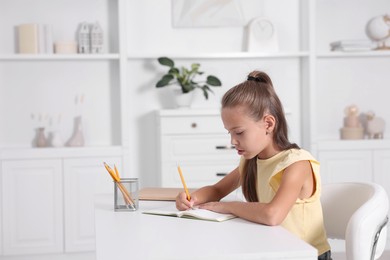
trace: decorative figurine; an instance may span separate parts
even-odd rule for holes
[[[35,143],[36,147],[47,147],[47,138],[45,134],[45,129],[44,127],[40,127],[36,129],[36,134]]]
[[[374,50],[389,50],[390,46],[386,46],[386,42],[390,37],[390,17],[389,13],[384,15],[376,16],[369,20],[366,26],[366,33],[369,38],[374,42],[377,43],[377,48]]]
[[[78,52],[81,53],[90,53],[90,35],[89,24],[86,22],[84,22],[80,24],[78,32]]]
[[[385,122],[383,118],[377,117],[376,117],[374,112],[371,111],[366,113],[367,121],[366,132],[369,139],[383,139],[383,135],[385,127]]]
[[[84,138],[82,124],[82,117],[80,116],[76,116],[74,119],[74,126],[73,133],[70,139],[67,141],[66,146],[75,147],[85,146],[84,145]]]
[[[359,110],[357,106],[355,105],[351,105],[347,107],[346,107],[344,111],[346,116],[344,118],[344,125],[345,126],[340,129],[341,139],[363,139],[364,135],[364,128],[363,128],[359,119]]]
[[[74,124],[73,133],[72,135],[66,143],[65,145],[68,146],[73,147],[77,147],[84,146],[85,142],[84,140],[84,136],[82,124],[82,111],[84,100],[84,95],[80,96],[76,95],[75,100],[76,115],[74,118]]]
[[[92,27],[90,33],[91,52],[92,53],[102,53],[103,51],[103,31],[99,23],[97,21]]]

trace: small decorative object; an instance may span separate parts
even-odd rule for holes
[[[359,51],[369,51],[373,49],[374,47],[374,43],[368,39],[361,40],[357,39],[355,40],[342,40],[331,42],[330,45],[331,51],[346,51],[344,52],[352,51],[350,52]]]
[[[78,32],[78,52],[81,53],[90,53],[90,46],[91,48],[90,39],[90,33],[89,24],[86,22],[84,22],[80,24]]]
[[[359,113],[358,115],[359,110],[357,106],[355,105],[351,105],[347,107],[346,107],[344,111],[346,116],[344,118],[344,126],[340,130],[341,135],[341,139],[363,139],[364,135],[364,128],[363,128],[359,119]]]
[[[47,147],[47,139],[45,133],[45,129],[44,127],[40,127],[36,129],[36,135],[35,139],[36,147]]]
[[[51,131],[49,134],[49,142],[51,147],[61,147],[63,144],[63,142],[60,134],[59,131]]]
[[[273,23],[269,19],[262,17],[257,17],[252,20],[249,24],[248,29],[247,51],[252,52],[278,52],[278,39],[276,29]]]
[[[183,67],[179,68],[175,67],[174,61],[169,58],[165,57],[161,57],[157,59],[161,65],[166,66],[169,68],[168,72],[156,83],[156,87],[159,88],[174,84],[179,85],[180,89],[177,90],[183,95],[186,95],[196,89],[201,89],[206,100],[209,96],[209,92],[214,93],[210,87],[214,87],[221,86],[221,81],[217,77],[212,75],[208,75],[204,81],[195,81],[195,77],[199,76],[204,74],[204,72],[199,71],[200,65],[199,63],[193,63],[190,69]]]
[[[82,123],[82,111],[84,100],[84,95],[80,96],[76,95],[75,100],[76,115],[74,118],[74,126],[73,133],[69,140],[67,141],[65,145],[68,146],[76,147],[80,146],[84,146],[84,137]]]
[[[390,15],[385,14],[387,15],[376,16],[369,20],[366,26],[366,33],[368,37],[372,40],[377,43],[377,48],[374,49],[377,50],[389,50],[390,46],[386,46],[386,42],[390,37]]]
[[[35,147],[47,147],[48,145],[48,140],[46,136],[45,129],[46,124],[48,117],[48,115],[44,115],[40,113],[38,114],[31,113],[31,118],[34,126],[33,127],[35,131],[35,133],[34,137],[32,141],[32,146]]]
[[[70,139],[67,141],[66,146],[76,147],[83,146],[84,146],[84,138],[82,126],[82,120],[81,116],[78,116],[74,118],[74,126],[73,133]]]
[[[374,112],[370,111],[371,112],[366,113],[367,121],[366,131],[369,139],[383,139],[383,135],[385,127],[385,122],[383,118],[377,117],[376,117]]]
[[[57,41],[59,42],[55,42],[54,47],[55,53],[60,54],[76,54],[77,52],[77,42],[73,41]]]
[[[49,138],[48,136],[49,146],[54,147],[59,147],[63,146],[63,141],[61,136],[60,131],[61,114],[59,114],[57,122],[53,122],[53,120],[54,119],[50,118],[49,123],[53,130],[49,132]]]
[[[103,31],[99,23],[97,21],[94,25],[93,23],[90,33],[90,39],[91,49],[91,53],[102,53],[103,51]]]

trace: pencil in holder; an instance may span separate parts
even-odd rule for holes
[[[139,206],[139,199],[138,178],[122,178],[118,181],[114,181],[114,211],[136,211]]]

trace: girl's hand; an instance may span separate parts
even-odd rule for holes
[[[205,203],[198,206],[201,209],[205,209],[216,212],[220,213],[227,214],[231,213],[228,208],[228,203],[226,202],[207,202],[209,203]]]
[[[185,192],[183,191],[178,194],[176,198],[176,208],[181,211],[191,209],[196,203],[196,196],[195,198],[192,194],[191,196],[191,200],[189,201],[187,200],[187,196]]]

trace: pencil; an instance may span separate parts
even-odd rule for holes
[[[186,194],[187,196],[187,200],[190,201],[191,199],[191,197],[187,187],[183,176],[182,171],[179,165],[177,167],[181,180],[182,183]]]
[[[116,182],[118,186],[118,187],[122,193],[122,194],[127,205],[129,205],[133,207],[135,207],[135,203],[130,194],[127,190],[125,186],[120,182],[121,180],[119,174],[119,172],[115,165],[114,166],[114,171],[107,163],[103,162],[104,165],[106,169],[111,176],[115,183]]]

